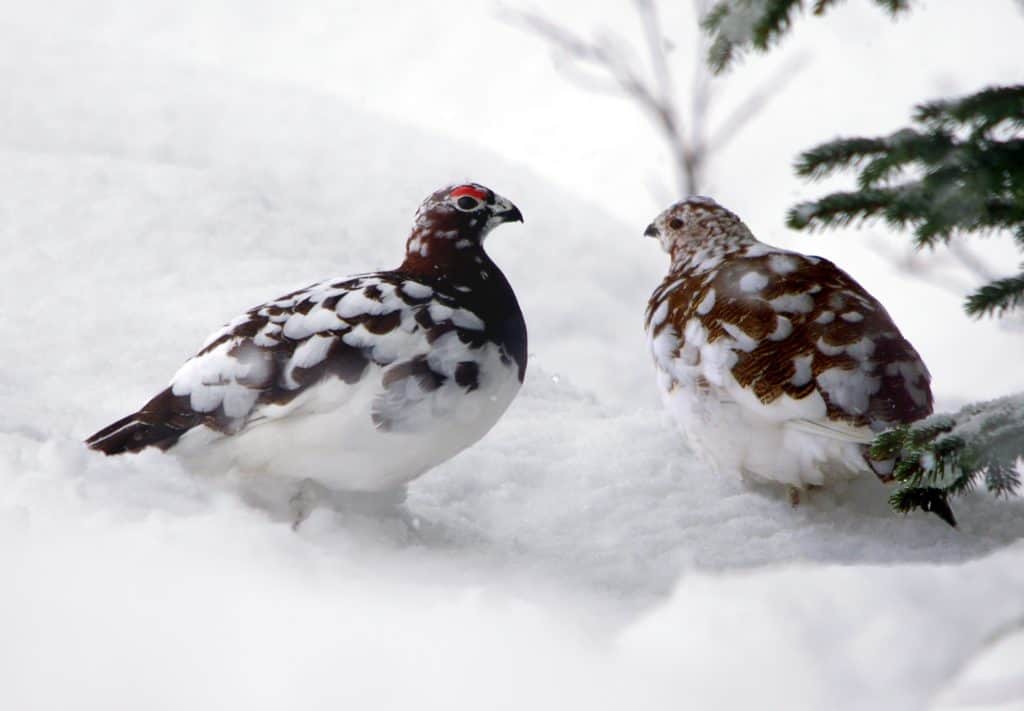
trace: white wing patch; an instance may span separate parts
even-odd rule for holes
[[[743,275],[739,281],[739,286],[742,292],[753,293],[761,291],[769,282],[768,277],[756,271],[751,271]]]
[[[481,332],[486,324],[473,312],[439,302],[432,287],[406,279],[395,284],[370,275],[339,282],[321,282],[259,307],[234,320],[208,338],[202,351],[183,365],[171,380],[171,390],[175,396],[187,396],[192,409],[200,413],[222,412],[225,418],[243,423],[248,418],[277,418],[292,411],[292,407],[282,408],[278,403],[261,404],[260,395],[274,388],[286,395],[310,384],[308,372],[322,367],[334,348],[346,349],[356,371],[363,361],[375,369],[378,381],[381,369],[392,363],[429,356],[429,366],[443,379],[453,379],[460,363],[475,363],[481,353],[461,340],[456,330],[428,339],[427,328],[416,322],[416,311],[425,308],[434,324],[451,324],[442,328]],[[423,397],[425,391],[411,378],[400,399],[404,402]],[[332,389],[340,407],[351,388],[341,386]],[[400,396],[393,392],[387,396],[393,400]]]
[[[809,293],[800,293],[798,294],[786,294],[772,299],[769,303],[776,312],[784,313],[788,312],[795,313],[811,313],[814,309],[814,299]]]
[[[340,329],[344,324],[335,311],[322,308],[314,308],[307,314],[298,313],[291,316],[284,322],[283,335],[292,340],[299,340],[306,339],[319,332]]]
[[[871,396],[879,391],[881,384],[880,378],[869,375],[859,370],[851,370],[836,368],[830,368],[818,374],[816,379],[820,390],[827,394],[830,401],[847,412],[858,414],[867,412]]]

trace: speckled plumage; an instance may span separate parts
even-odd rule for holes
[[[827,260],[778,249],[759,242],[738,217],[708,198],[693,197],[671,206],[652,223],[645,234],[657,237],[672,259],[670,272],[651,296],[644,320],[664,402],[697,448],[721,469],[800,488],[871,471],[886,480],[894,463],[867,458],[867,445],[878,430],[922,418],[932,411],[930,376],[918,354],[900,333],[881,304],[847,274]]]
[[[406,258],[397,270],[323,281],[251,309],[213,334],[199,352],[181,367],[167,387],[136,412],[89,437],[88,446],[112,455],[153,446],[179,454],[195,469],[310,480],[334,491],[378,492],[396,489],[479,439],[494,425],[519,390],[526,368],[526,327],[515,296],[505,277],[483,250],[483,239],[497,223],[522,219],[517,207],[481,185],[469,184],[437,190],[420,207],[407,243]]]

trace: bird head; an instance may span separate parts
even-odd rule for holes
[[[465,183],[445,187],[431,194],[423,203],[417,212],[413,236],[419,235],[433,239],[453,240],[456,245],[480,245],[493,228],[502,223],[512,221],[523,222],[523,216],[517,207],[510,201],[486,187],[476,183]]]
[[[696,254],[711,248],[728,251],[733,244],[737,246],[753,241],[753,237],[750,231],[737,215],[723,207],[710,198],[702,196],[690,196],[665,210],[645,229],[644,236],[657,238],[663,249],[675,259],[679,256]]]

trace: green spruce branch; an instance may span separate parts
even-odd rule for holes
[[[1022,274],[994,281],[982,287],[968,297],[965,308],[968,314],[975,317],[990,315],[1000,316],[1013,309],[1024,306],[1024,264],[1021,264]]]
[[[720,0],[711,8],[702,21],[702,25],[711,37],[708,58],[708,63],[714,72],[721,72],[751,46],[760,51],[765,51],[778,41],[790,28],[796,15],[804,10],[804,0]],[[894,16],[910,7],[910,0],[874,0],[875,3]],[[836,4],[839,0],[815,0],[811,3],[811,12],[819,17]]]
[[[996,496],[1008,496],[1019,492],[1021,485],[1019,465],[1024,461],[1024,394],[966,406],[955,414],[935,415],[913,424],[896,428],[879,435],[872,446],[871,457],[881,460],[896,458],[898,462],[893,473],[898,488],[889,499],[894,509],[905,513],[918,508],[936,513],[953,525],[956,521],[947,501],[952,497],[967,492],[981,484]]]
[[[932,247],[961,234],[1009,231],[1024,248],[1024,135],[1024,86],[993,87],[960,99],[929,103],[916,107],[915,125],[880,138],[840,138],[805,151],[796,161],[796,173],[811,180],[825,178],[843,170],[857,170],[858,191],[838,192],[791,208],[787,221],[794,229],[814,229],[850,225],[879,217],[892,227],[912,230],[917,247]],[[966,308],[971,315],[1002,313],[1021,304],[1019,280],[1015,277],[990,284],[971,297]]]

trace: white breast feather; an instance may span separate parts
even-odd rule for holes
[[[452,330],[430,343],[424,330],[414,321],[414,308],[399,299],[391,284],[376,282],[382,299],[367,298],[362,291],[375,281],[366,278],[357,288],[345,292],[333,310],[314,306],[307,314],[293,313],[264,327],[251,341],[260,346],[272,346],[275,331],[301,342],[281,370],[284,388],[298,389],[294,372],[321,364],[339,335],[347,345],[369,351],[372,361],[355,384],[330,376],[285,404],[256,403],[259,390],[244,383],[265,380],[267,361],[258,351],[230,354],[242,339],[231,338],[185,363],[170,381],[173,394],[188,397],[193,410],[210,413],[222,406],[227,416],[245,418],[248,424],[230,437],[201,426],[186,432],[171,451],[200,471],[238,471],[300,479],[313,479],[338,490],[383,491],[397,487],[457,453],[487,432],[510,404],[520,386],[517,366],[493,342],[472,349]],[[405,362],[425,356],[432,370],[446,378],[440,388],[424,389],[415,377],[403,378],[387,390],[382,379],[393,363]],[[484,322],[472,312],[434,301],[426,305],[434,321],[448,320],[463,330],[484,330]],[[351,326],[342,319],[368,314],[385,314],[401,310],[400,325],[384,334],[371,333],[363,324]],[[339,290],[326,282],[267,306],[290,308],[306,297],[321,301]],[[476,365],[478,385],[471,391],[456,382],[456,369],[465,362]],[[386,432],[370,417],[379,403],[395,402],[395,415]],[[432,288],[406,280],[399,288],[413,299],[431,298]],[[208,346],[247,320],[238,318],[206,340]]]
[[[651,339],[651,333],[667,316],[667,298],[656,306],[648,328],[649,348],[657,365],[658,380],[664,404],[701,454],[716,467],[755,478],[802,487],[810,484],[821,485],[832,479],[851,478],[870,471],[863,460],[861,446],[874,438],[871,429],[829,421],[825,400],[817,390],[800,400],[785,394],[766,404],[749,388],[742,386],[732,374],[738,351],[752,351],[759,343],[734,324],[722,322],[727,335],[709,343],[706,330],[697,317],[687,321],[683,346],[670,326]],[[832,400],[853,412],[866,410],[869,396],[878,390],[878,380],[858,371],[837,370],[820,374],[817,381]],[[814,309],[813,297],[805,293],[781,295],[770,302],[779,315],[774,331],[765,337],[780,342],[792,334],[792,322],[781,313],[808,313]],[[781,251],[768,262],[775,273],[788,273],[797,268],[799,256]],[[804,385],[812,379],[810,355],[794,358],[793,385]],[[753,270],[744,275],[738,287],[745,292],[756,292],[766,287],[768,278]],[[851,351],[851,355],[866,356],[875,344],[868,338],[851,345],[835,348],[820,342],[820,350]],[[709,313],[715,304],[715,291],[710,288],[695,309],[701,317]],[[754,256],[771,255],[771,250],[763,249]]]

